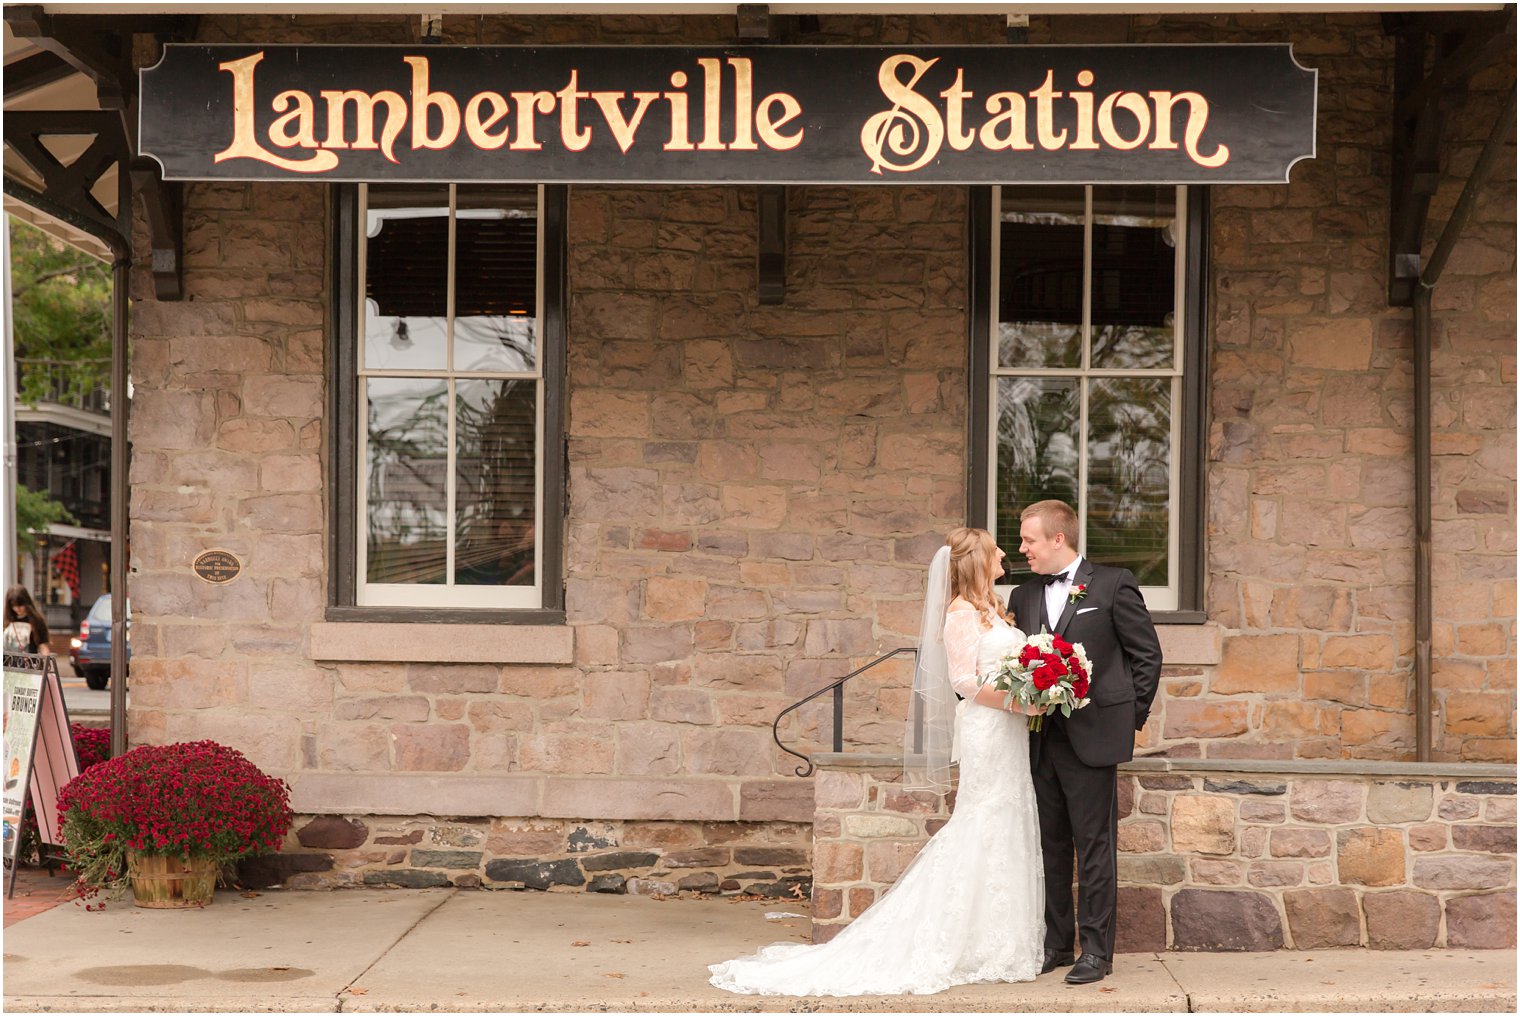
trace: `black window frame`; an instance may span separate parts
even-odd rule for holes
[[[344,184],[331,187],[331,318],[327,336],[329,448],[328,502],[329,506],[328,601],[324,616],[327,621],[552,624],[565,622],[564,531],[567,509],[566,380],[567,218],[568,186],[543,185],[543,255],[539,267],[543,286],[543,319],[540,324],[540,347],[544,373],[542,505],[538,505],[542,531],[542,604],[535,608],[490,608],[357,606],[357,514],[359,470],[357,420],[359,350],[357,341],[359,222],[359,185]]]
[[[1178,478],[1178,609],[1151,612],[1157,624],[1203,624],[1208,620],[1204,602],[1206,535],[1207,388],[1209,319],[1209,186],[1187,187],[1187,256],[1184,284],[1185,299],[1181,437],[1177,457],[1181,472]],[[966,492],[968,526],[990,529],[985,496],[992,466],[989,439],[991,344],[987,341],[992,321],[992,273],[996,253],[992,248],[993,186],[971,187],[968,203],[968,366],[969,404],[967,444],[970,458]]]

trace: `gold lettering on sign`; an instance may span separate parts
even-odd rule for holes
[[[295,173],[323,173],[338,167],[342,150],[379,151],[392,165],[401,163],[395,148],[410,121],[409,151],[449,151],[463,138],[478,151],[539,152],[547,146],[563,152],[581,152],[609,136],[626,156],[654,111],[669,110],[669,140],[646,139],[646,148],[658,143],[663,152],[786,152],[801,146],[807,129],[802,101],[790,91],[763,92],[753,56],[697,57],[689,68],[670,71],[667,91],[582,88],[579,68],[572,68],[560,89],[459,92],[433,86],[430,55],[401,56],[410,73],[409,96],[392,91],[279,89],[267,108],[276,115],[261,130],[255,74],[266,54],[262,51],[217,65],[232,78],[232,140],[212,161],[245,158]],[[877,84],[888,105],[863,120],[858,139],[871,173],[914,173],[952,151],[1021,152],[1178,151],[1200,167],[1218,168],[1230,161],[1230,147],[1207,138],[1211,104],[1198,92],[1095,90],[1097,75],[1089,68],[1076,69],[1069,88],[1048,68],[1036,86],[1024,92],[973,90],[967,69],[906,53],[888,55],[877,68]],[[308,149],[310,157],[291,159],[277,150]],[[694,138],[694,116],[701,116],[700,138]],[[924,81],[938,67],[932,88]]]
[[[943,101],[943,111],[931,98],[916,91],[920,82],[939,57],[929,61],[905,54],[888,57],[878,68],[878,85],[892,107],[868,117],[860,134],[861,149],[870,162],[870,172],[912,172],[934,161],[946,140],[955,151],[969,150],[975,142],[988,151],[1031,151],[1029,99],[1033,101],[1034,138],[1045,151],[1089,152],[1109,148],[1125,152],[1147,144],[1152,150],[1174,150],[1173,111],[1183,103],[1187,109],[1183,144],[1188,159],[1208,169],[1225,165],[1230,156],[1229,146],[1217,143],[1208,155],[1199,150],[1210,117],[1208,99],[1196,92],[1111,92],[1095,104],[1095,75],[1089,68],[1076,72],[1074,91],[1057,90],[1054,70],[1049,68],[1040,84],[1026,93],[1003,91],[990,94],[983,105],[989,118],[976,127],[966,122],[966,100],[975,96],[965,85],[963,68],[956,68],[952,84],[935,95]],[[1124,110],[1134,121],[1133,136],[1126,136],[1115,121],[1115,109]],[[1057,125],[1058,105],[1070,109],[1072,128]],[[911,74],[905,81],[898,72],[906,66]]]
[[[861,145],[872,164],[869,172],[879,175],[884,167],[899,172],[911,172],[924,166],[936,156],[943,140],[944,128],[938,111],[928,99],[914,91],[916,85],[939,58],[925,61],[910,55],[898,55],[886,59],[879,68],[878,83],[885,97],[894,103],[892,108],[869,117],[861,131]],[[898,67],[910,67],[912,77],[905,83],[897,77]],[[914,152],[920,153],[909,161],[893,161],[910,159]]]
[[[504,125],[499,133],[491,134],[491,128],[508,115],[509,109],[506,99],[499,92],[483,91],[470,98],[464,113],[465,132],[471,143],[484,150],[498,149],[508,141],[508,130]],[[490,103],[491,113],[482,119],[481,107]]]
[[[985,105],[986,112],[994,115],[982,125],[978,132],[978,139],[981,145],[989,150],[1032,150],[1034,146],[1028,138],[1027,103],[1023,94],[1014,92],[997,92],[987,98]]]
[[[638,102],[632,116],[626,120],[618,103],[629,93],[623,92],[591,92],[591,97],[600,108],[611,132],[625,155],[633,143],[637,129],[651,103],[658,97],[658,93],[650,92],[635,92],[632,97]]]
[[[572,68],[567,85],[557,93],[561,109],[561,142],[568,151],[581,151],[591,143],[592,135],[589,127],[582,128],[578,126],[577,121],[580,100],[588,97],[589,93],[577,90],[578,78],[578,71]]]
[[[266,57],[262,51],[244,58],[219,64],[218,70],[230,73],[233,78],[233,139],[227,148],[213,156],[213,163],[235,158],[250,158],[279,168],[302,173],[316,173],[329,171],[339,164],[339,157],[331,151],[318,150],[309,159],[301,160],[288,159],[263,149],[256,140],[254,76],[254,68]]]
[[[690,151],[695,149],[689,138],[688,107],[688,98],[684,90],[666,93],[671,112],[671,132],[670,141],[663,147],[668,151]],[[688,75],[683,71],[675,71],[670,76],[670,83],[673,88],[684,89],[688,81]]]
[[[1172,93],[1165,91],[1151,91],[1149,95],[1156,107],[1156,139],[1149,147],[1153,149],[1175,149],[1176,145],[1171,136],[1171,110],[1176,103],[1187,101],[1189,111],[1184,135],[1187,155],[1193,161],[1208,168],[1216,168],[1228,161],[1229,149],[1224,145],[1217,145],[1214,153],[1206,158],[1200,154],[1197,145],[1206,126],[1208,117],[1208,101],[1197,92]]]
[[[314,130],[315,111],[313,101],[307,93],[294,90],[288,90],[276,96],[272,103],[272,109],[277,113],[282,113],[293,103],[296,109],[276,119],[272,124],[269,131],[271,142],[280,147],[292,147],[317,148]],[[293,122],[295,126],[294,134],[289,128]]]
[[[379,150],[389,162],[398,163],[393,149],[407,118],[407,104],[397,92],[387,90],[372,94],[358,90],[345,91],[323,91],[319,94],[326,101],[328,109],[327,134],[323,144],[325,148],[345,149],[351,146],[346,142],[345,113],[349,103],[353,103],[354,117],[354,140],[351,147],[355,150]],[[385,117],[379,142],[375,137],[376,107],[385,106]]]
[[[517,115],[516,136],[510,146],[510,150],[521,150],[538,151],[544,146],[536,140],[534,111],[547,114],[553,111],[555,104],[555,94],[547,91],[527,92],[514,92],[510,96],[516,107]]]
[[[458,103],[448,92],[431,92],[429,85],[430,68],[427,57],[409,56],[402,59],[413,68],[412,98],[413,108],[411,148],[444,149],[450,147],[457,138],[460,130],[460,112]],[[442,121],[439,135],[435,138],[429,134],[430,111],[434,107],[440,111]]]
[[[1150,134],[1152,121],[1150,108],[1142,95],[1132,92],[1110,94],[1099,106],[1097,117],[1098,132],[1106,145],[1121,150],[1131,150],[1141,145]],[[1134,139],[1124,139],[1113,121],[1113,110],[1116,105],[1131,114],[1137,122],[1138,129]]]

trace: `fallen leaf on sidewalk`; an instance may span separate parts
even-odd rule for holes
[[[1102,987],[1097,990],[1102,993],[1110,993],[1116,990],[1112,987]]]
[[[1497,990],[1507,987],[1507,985],[1491,982],[1479,985],[1480,989]]]
[[[249,891],[244,891],[239,894],[241,898],[252,899],[259,898],[260,893]]]
[[[602,975],[609,978],[622,979],[626,977],[625,973],[617,972],[609,972]]]
[[[576,940],[571,943],[572,947],[586,947],[592,944],[588,941],[584,940]]]
[[[367,994],[367,988],[359,987],[350,987],[346,989],[348,993],[356,995],[362,995]]]
[[[613,942],[619,944],[631,944],[636,940],[630,939],[620,938],[616,938],[611,940]]]

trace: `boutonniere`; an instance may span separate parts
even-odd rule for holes
[[[1084,584],[1074,584],[1069,594],[1069,604],[1075,604],[1086,597],[1087,593],[1087,586]]]

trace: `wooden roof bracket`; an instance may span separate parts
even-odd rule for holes
[[[111,219],[88,194],[95,181],[114,161],[131,188],[125,188],[113,229],[130,236],[130,195],[135,192],[141,198],[150,241],[155,298],[172,302],[183,298],[183,204],[181,183],[164,181],[157,161],[137,155],[137,77],[132,65],[132,35],[139,32],[153,32],[180,39],[194,34],[194,17],[123,18],[103,15],[51,15],[35,4],[5,8],[4,18],[16,36],[33,42],[56,63],[38,67],[41,74],[57,74],[57,62],[95,82],[100,111],[13,113],[6,117],[5,140],[45,181],[43,192],[49,203],[103,226]],[[73,166],[63,167],[38,143],[41,136],[82,132],[75,128],[85,117],[94,125],[95,143]],[[97,148],[112,150],[112,157],[102,166]],[[13,135],[11,120],[23,117],[25,126]],[[93,172],[93,176],[83,189],[77,184]]]

